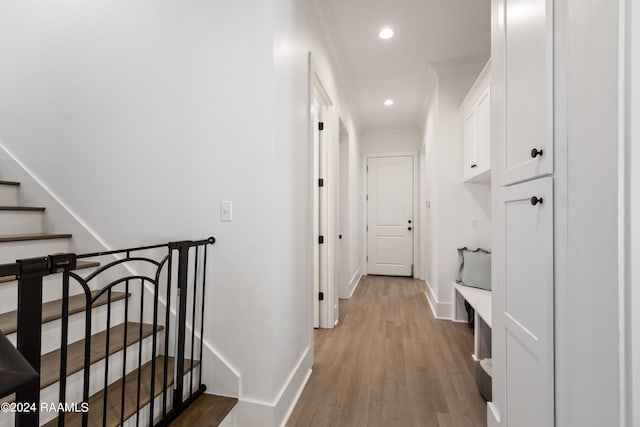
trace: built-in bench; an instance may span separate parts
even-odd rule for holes
[[[466,286],[453,282],[453,286],[455,290],[455,311],[454,315],[456,321],[467,321],[467,313],[464,304],[465,300],[474,310],[474,352],[472,356],[475,361],[491,357],[491,291]]]

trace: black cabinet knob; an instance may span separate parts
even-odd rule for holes
[[[535,148],[531,150],[531,157],[534,158],[538,157],[543,155],[543,149],[538,150],[538,149]]]
[[[534,196],[530,198],[531,205],[535,206],[538,204],[542,204],[543,202],[543,198],[541,197],[539,198],[535,196]]]
[[[411,231],[412,229],[412,227],[408,227],[408,230]]]
[[[341,234],[337,237],[340,239],[342,239],[342,234]]]
[[[412,222],[412,220],[408,220],[408,223],[411,224]]]
[[[477,164],[473,164],[469,167],[472,168],[476,168],[477,166]]]

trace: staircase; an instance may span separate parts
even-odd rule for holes
[[[110,426],[140,424],[167,425],[174,421],[199,425],[198,414],[206,414],[205,425],[219,425],[235,405],[238,399],[211,395],[201,396],[206,388],[202,383],[201,365],[204,307],[206,247],[214,242],[212,238],[197,242],[189,241],[84,255],[70,254],[72,234],[46,232],[44,224],[45,207],[20,206],[20,182],[0,181],[0,266],[15,270],[15,274],[0,274],[0,330],[40,374],[39,384],[0,399],[1,403],[22,402],[37,403],[39,416],[0,412],[0,427],[14,425],[20,417],[20,425]],[[36,355],[32,354],[36,334],[24,331],[40,331],[41,341]],[[58,403],[78,404],[66,413],[57,411]],[[34,321],[34,304],[41,309],[41,322]],[[30,264],[15,261],[39,257],[42,262]],[[88,402],[88,412],[82,409],[81,402]],[[41,299],[34,289],[43,290]],[[49,254],[69,254],[56,258]],[[199,405],[189,405],[201,398]]]

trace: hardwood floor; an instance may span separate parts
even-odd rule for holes
[[[385,427],[434,426],[451,427],[486,426],[486,404],[476,388],[474,377],[474,364],[471,358],[473,347],[473,332],[464,324],[434,319],[424,293],[425,287],[422,282],[408,278],[365,276],[362,280],[352,299],[340,302],[340,324],[335,329],[315,330],[315,362],[313,372],[287,425],[291,427],[313,426],[332,427],[355,426]]]

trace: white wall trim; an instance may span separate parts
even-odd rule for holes
[[[284,426],[288,420],[296,405],[312,372],[312,352],[311,347],[306,347],[302,354],[280,389],[275,398],[271,401],[262,400],[240,395],[240,412],[239,417],[241,421],[239,425],[258,425],[266,427],[277,426]]]
[[[454,320],[454,304],[449,302],[441,302],[439,301],[430,284],[427,280],[425,280],[426,288],[425,294],[430,308],[435,318],[441,320]]]
[[[361,273],[361,268],[358,268],[352,277],[349,282],[351,291],[347,299],[351,299],[362,278],[363,275]]]

